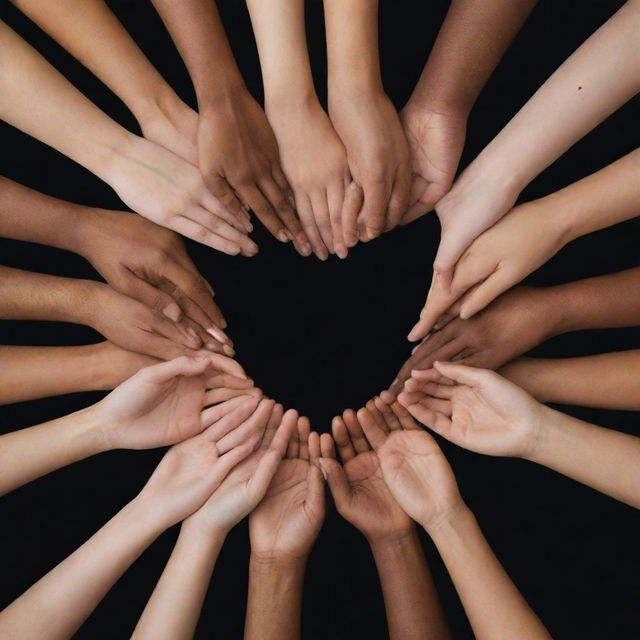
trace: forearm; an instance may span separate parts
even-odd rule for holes
[[[123,509],[82,546],[29,589],[0,614],[0,635],[6,638],[63,640],[72,636],[116,581],[162,531],[163,527],[153,518],[138,497]]]
[[[418,108],[428,107],[438,112],[451,113],[460,113],[467,116],[481,91],[506,50],[529,15],[538,0],[453,0],[417,85],[410,99],[410,103]]]
[[[187,519],[183,524],[173,552],[143,613],[132,635],[133,639],[171,640],[190,639],[194,635],[202,606],[216,561],[226,536],[224,532],[214,533],[192,526]]]
[[[511,176],[516,194],[536,176],[579,140],[640,90],[640,58],[636,55],[640,40],[640,0],[629,0],[617,13],[584,43],[543,85],[478,157],[476,161],[488,170]]]
[[[523,637],[530,639],[551,638],[544,626],[517,589],[497,559],[483,535],[472,513],[464,505],[452,518],[428,530],[447,568],[470,621],[475,636],[478,640]]]
[[[3,51],[3,62],[0,66],[0,117],[19,129],[61,152],[85,167],[107,182],[115,154],[131,139],[135,137],[108,117],[78,91],[36,51],[5,24],[0,23],[0,45]],[[40,98],[44,95],[48,96],[46,101]]]
[[[0,318],[22,320],[44,320],[68,322],[83,324],[88,323],[87,302],[93,291],[103,285],[92,281],[54,276],[24,271],[7,267],[0,267]]]
[[[313,82],[306,39],[304,12],[304,0],[246,0],[249,10],[258,48],[265,92],[265,108],[268,115],[277,110],[284,104],[308,101],[318,101]]]
[[[0,436],[0,496],[35,479],[53,471],[106,450],[109,446],[100,425],[91,407],[46,423],[16,431]]]
[[[263,560],[252,555],[250,561],[248,599],[244,640],[274,640],[300,638],[302,598],[306,560]]]
[[[573,405],[618,410],[640,411],[640,349],[622,352],[581,357],[558,359],[524,358],[513,361],[501,369],[500,373],[523,388],[541,402]]]
[[[379,61],[378,32],[378,0],[343,0],[339,2],[325,0],[324,4],[327,42],[328,82],[330,104],[347,92],[355,92],[360,95],[375,92],[383,92]]]
[[[543,465],[629,505],[640,509],[640,438],[587,423],[548,408],[544,421],[540,426],[540,433],[535,445],[527,457],[530,461]]]
[[[378,571],[384,596],[390,639],[395,640],[420,640],[449,638],[450,634],[442,611],[437,592],[433,583],[420,541],[414,528],[406,534],[393,539],[370,543]]]
[[[107,85],[130,109],[138,121],[142,121],[155,109],[160,108],[167,100],[178,100],[177,96],[145,56],[103,0],[57,0],[53,3],[43,3],[38,0],[12,0],[19,8]]]

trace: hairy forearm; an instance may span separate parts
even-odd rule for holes
[[[573,405],[618,410],[640,411],[640,350],[627,351],[590,356],[559,359],[527,358],[518,359],[506,365],[500,373],[523,388],[541,402]]]
[[[629,505],[640,508],[640,438],[587,423],[552,409],[548,409],[535,444],[527,458],[531,461],[543,465]]]
[[[446,639],[450,635],[417,532],[413,528],[409,533],[390,540],[370,543],[378,571],[384,596],[390,639],[395,640],[407,640]]]
[[[0,635],[7,638],[63,640],[72,636],[116,581],[164,529],[150,514],[149,510],[138,497],[123,509],[83,545],[18,598],[0,614]]]
[[[468,115],[478,96],[509,45],[539,0],[453,0],[417,85],[410,99],[411,103],[419,107],[428,106],[434,110],[449,113],[453,112]]]
[[[151,639],[156,640],[187,640],[193,637],[214,566],[226,536],[224,532],[206,532],[185,520],[171,556],[145,609],[132,635],[133,640]]]
[[[300,638],[302,593],[304,582],[305,560],[285,561],[266,561],[252,556],[250,561],[249,588],[244,640],[279,640],[283,638]]]
[[[447,568],[470,621],[475,637],[479,640],[488,639],[525,637],[529,639],[550,638],[544,626],[517,589],[495,556],[480,529],[473,515],[466,507],[462,507],[453,517],[437,527],[428,530]]]
[[[640,0],[629,0],[617,13],[584,43],[543,85],[480,155],[476,161],[492,172],[510,175],[517,193],[546,167],[640,90],[640,58],[636,55],[640,42]]]

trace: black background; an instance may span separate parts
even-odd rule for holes
[[[255,259],[231,258],[194,244],[188,247],[203,275],[213,284],[236,345],[238,358],[266,393],[310,416],[316,429],[326,431],[331,416],[347,407],[357,407],[389,383],[411,348],[404,338],[416,317],[428,285],[439,234],[434,214],[354,249],[346,261],[304,259],[259,230],[254,234],[262,249]],[[493,548],[520,589],[556,638],[640,638],[639,521],[636,511],[551,472],[520,461],[479,456],[443,443],[465,498],[475,512]],[[0,606],[7,604],[68,555],[139,491],[164,451],[113,452],[70,466],[15,491],[1,501]],[[472,112],[462,167],[467,164],[568,55],[623,4],[620,0],[542,0],[495,73]],[[375,568],[364,539],[331,510],[309,561],[304,598],[304,638],[386,638],[384,611]],[[109,187],[70,160],[7,125],[1,124],[0,173],[45,193],[85,204],[119,209],[123,206]],[[447,2],[381,1],[381,52],[384,82],[398,108],[409,96],[446,11]],[[523,200],[545,195],[606,165],[638,146],[639,99],[635,98],[574,147],[526,189]],[[93,639],[126,637],[130,633],[170,553],[176,534],[175,528],[157,540],[114,587],[76,636]],[[553,284],[637,266],[639,227],[637,219],[573,242],[528,280],[535,285]],[[248,544],[244,523],[231,533],[219,558],[196,637],[241,638],[246,600]],[[193,90],[181,60],[149,2],[113,1],[109,3],[148,57],[183,98],[194,106]],[[111,117],[136,132],[138,127],[126,107],[93,76],[5,1],[1,3],[3,17]],[[1,264],[67,276],[98,278],[81,258],[42,246],[0,240]],[[575,333],[559,337],[534,351],[534,355],[561,357],[640,347],[637,329]],[[100,338],[87,328],[62,323],[0,322],[0,343],[56,345],[93,343]],[[219,1],[228,33],[250,90],[259,98],[262,94],[258,60],[246,9],[240,0]],[[2,407],[0,423],[6,432],[72,412],[97,400],[100,394],[78,394]],[[473,637],[455,592],[429,540],[424,543],[455,638]],[[321,1],[307,2],[309,44],[319,92],[324,101],[326,72]],[[573,416],[637,434],[637,414],[566,408]]]

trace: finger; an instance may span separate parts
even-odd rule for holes
[[[315,505],[324,506],[325,493],[324,490],[324,475],[319,465],[309,463],[307,473],[307,494],[305,499],[308,504]]]
[[[361,420],[361,425],[365,436],[368,442],[373,449],[374,450],[378,450],[384,443],[387,439],[387,434],[384,429],[381,428],[380,424],[376,421],[371,412],[368,411],[363,413]]]
[[[299,214],[302,226],[307,238],[314,253],[319,259],[326,260],[328,256],[328,251],[323,241],[317,226],[310,200],[306,194],[297,192],[295,198],[297,210]]]
[[[201,225],[216,235],[235,243],[242,248],[243,253],[251,255],[257,252],[257,245],[247,236],[245,232],[237,229],[221,217],[199,206],[195,206],[185,211],[182,215]]]
[[[460,312],[461,319],[469,319],[483,309],[500,295],[516,284],[512,274],[505,268],[498,269],[472,291],[465,299],[461,305]]]
[[[310,423],[308,418],[303,416],[303,417],[298,418],[297,425],[297,433],[299,444],[298,458],[304,460],[309,460],[309,447],[308,443],[310,432]]]
[[[313,431],[309,434],[308,443],[309,458],[312,464],[318,466],[318,461],[321,456],[321,438],[318,432]]]
[[[238,243],[232,242],[224,238],[213,233],[203,226],[186,217],[180,216],[174,216],[171,220],[171,228],[178,233],[193,240],[229,255],[237,255],[241,253],[242,249]]]
[[[347,428],[343,419],[337,416],[333,418],[332,427],[333,439],[337,447],[338,453],[343,464],[347,462],[357,454],[351,442]]]
[[[335,253],[335,249],[333,241],[333,235],[326,192],[327,191],[323,190],[312,194],[310,198],[313,212],[317,227],[323,242],[331,254]]]
[[[194,357],[197,351],[183,346],[175,342],[150,331],[141,330],[136,333],[135,344],[131,345],[118,345],[128,349],[143,354],[148,355],[163,361],[168,361],[183,356]]]
[[[335,459],[320,457],[319,462],[320,468],[324,477],[328,484],[334,500],[336,507],[339,511],[348,505],[350,498],[351,491],[343,468]]]
[[[487,380],[487,374],[493,373],[484,369],[480,369],[459,364],[455,364],[450,362],[436,361],[433,366],[437,371],[446,377],[460,384],[464,384],[470,387],[478,387]]]
[[[299,457],[300,445],[296,429],[293,429],[290,439],[287,444],[286,455],[287,459],[296,459]],[[296,412],[296,427],[297,429],[297,420],[298,416]]]
[[[282,404],[276,403],[273,407],[271,415],[267,423],[262,439],[260,447],[262,449],[268,448],[272,441],[278,428],[282,421],[284,414],[284,410]]]
[[[255,387],[243,388],[228,388],[222,387],[207,391],[205,395],[205,406],[208,407],[241,396],[251,396],[261,398],[261,391]]]
[[[286,231],[284,236],[289,240],[296,238],[306,242],[306,237],[303,232],[298,218],[294,209],[289,200],[289,185],[283,188],[271,177],[267,177],[259,183],[260,189],[269,202],[280,222]]]
[[[331,434],[323,433],[320,437],[321,457],[328,458],[332,458],[336,459],[336,453],[335,442]]]
[[[371,240],[379,236],[384,230],[386,226],[386,214],[391,187],[386,178],[364,181],[363,185],[364,189],[364,203],[362,212],[362,216],[365,228],[367,238]]]
[[[409,207],[411,194],[412,178],[412,173],[409,167],[400,166],[398,170],[394,181],[387,211],[387,222],[385,230],[388,231],[396,227],[400,222]]]
[[[261,437],[272,407],[269,401],[263,400],[259,400],[253,396],[244,401],[242,406],[248,411],[242,421],[230,420],[226,416],[209,428],[211,432],[211,436],[217,443],[218,451],[223,452],[230,450],[256,433]]]
[[[149,366],[139,371],[135,376],[147,378],[150,381],[157,384],[169,381],[179,376],[191,377],[204,373],[208,365],[207,360],[200,358],[193,358],[185,356],[181,356],[172,360]]]
[[[213,467],[214,473],[217,477],[217,483],[214,489],[218,487],[230,472],[233,469],[241,462],[254,452],[255,442],[252,440],[248,440],[220,456],[217,462]]]
[[[288,443],[292,440],[297,440],[295,433],[298,421],[298,412],[293,409],[289,409],[284,415],[280,424],[277,429],[269,446],[269,451],[276,451],[279,455],[281,459],[287,450]]]
[[[251,231],[252,227],[249,217],[244,207],[233,190],[224,179],[218,176],[218,184],[221,185],[224,195],[220,198],[213,194],[210,190],[205,188],[201,196],[200,203],[201,207],[215,216],[220,218],[243,234]],[[228,208],[225,203],[230,203]]]
[[[258,404],[258,400],[252,397],[242,396],[204,410],[201,414],[201,421],[205,430],[206,439],[212,442],[216,442],[244,422],[255,410]]]
[[[347,247],[353,247],[358,241],[358,230],[357,225],[359,213],[361,212],[364,201],[364,192],[361,186],[354,181],[352,181],[346,186],[344,200],[342,207],[341,214],[343,233]]]
[[[451,402],[448,400],[444,400],[426,395],[422,394],[409,394],[405,393],[399,395],[398,401],[408,409],[412,404],[418,404],[424,408],[446,416],[451,416]],[[416,402],[416,397],[417,395],[420,399]]]
[[[176,322],[182,317],[182,310],[176,301],[168,294],[140,278],[128,268],[123,267],[124,285],[117,288],[120,292],[138,301],[156,311],[161,313],[169,319]]]
[[[329,215],[335,251],[339,258],[343,259],[347,257],[347,246],[343,231],[342,216],[342,211],[345,195],[344,183],[339,181],[330,185],[327,190],[327,200],[329,211]]]
[[[250,378],[241,378],[232,374],[215,372],[208,375],[205,381],[207,390],[214,390],[221,388],[236,390],[246,390],[254,387],[254,381]]]
[[[389,431],[399,430],[403,429],[398,418],[389,405],[384,402],[379,398],[375,398],[373,402],[382,415],[384,419]]]
[[[420,429],[419,425],[416,422],[406,408],[397,401],[391,405],[392,410],[397,417],[400,423],[403,430],[415,430]]]
[[[370,399],[365,406],[374,419],[378,425],[384,432],[388,434],[388,428],[384,419],[382,415],[376,406],[374,400]]]
[[[450,385],[438,384],[434,382],[425,382],[421,384],[420,391],[426,395],[436,398],[448,400],[452,399],[456,391],[456,387]]]
[[[434,273],[434,280],[421,313],[419,322],[414,326],[408,336],[409,341],[415,341],[426,336],[432,330],[434,325],[438,320],[451,306],[463,292],[459,294],[448,289],[444,289],[444,285],[440,279],[440,275]]]
[[[408,406],[407,409],[412,416],[419,422],[446,438],[451,426],[451,421],[447,416],[427,408],[420,404],[415,403]]]
[[[290,239],[286,232],[285,227],[268,200],[257,185],[252,183],[242,187],[239,190],[240,196],[249,206],[256,216],[270,233],[275,237],[282,242],[288,242]]]
[[[370,450],[370,448],[361,426],[360,421],[363,413],[368,411],[365,409],[361,409],[355,414],[352,412],[345,412],[344,422],[349,434],[350,439],[356,454],[363,453]]]
[[[208,364],[208,371],[210,375],[214,372],[219,373],[225,373],[234,376],[243,380],[248,380],[248,377],[239,363],[235,360],[223,354],[210,353],[201,351],[198,356],[206,360]]]

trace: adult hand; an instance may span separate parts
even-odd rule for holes
[[[357,219],[357,229],[350,220],[344,220],[345,236],[357,233],[361,241],[368,241],[397,226],[409,207],[411,191],[411,158],[407,141],[395,108],[385,94],[377,91],[374,95],[361,96],[361,98],[340,96],[330,101],[330,117],[347,151],[348,166],[353,180],[364,190],[364,203]]]
[[[400,116],[409,145],[413,169],[413,182],[409,210],[401,217],[401,224],[408,224],[432,210],[436,204],[448,193],[452,185],[464,146],[466,131],[466,119],[464,115],[433,110],[410,101],[401,112]]]
[[[432,285],[419,321],[409,335],[409,340],[416,340],[427,335],[437,321],[458,299],[460,317],[466,319],[483,309],[499,295],[519,282],[553,256],[568,240],[567,232],[561,221],[545,214],[545,210],[539,207],[535,201],[516,207],[493,227],[489,229],[461,251],[462,255],[456,263],[452,278],[449,282],[435,270]],[[464,221],[456,219],[455,223],[457,230],[463,230]]]
[[[134,211],[154,222],[229,255],[241,254],[247,256],[256,255],[257,247],[246,235],[251,228],[246,211],[238,218],[225,209],[207,188],[198,169],[162,147],[146,139],[129,135],[115,151],[105,175],[107,181],[127,205]]]
[[[436,362],[431,370],[413,372],[413,379],[405,384],[406,391],[400,394],[398,399],[416,419],[455,444],[475,452],[497,456],[529,456],[536,447],[545,426],[549,409],[535,400],[523,390],[494,372],[451,363]]]
[[[332,424],[333,438],[328,434],[322,434],[320,465],[327,478],[338,512],[363,533],[370,543],[376,543],[406,534],[412,527],[411,521],[391,495],[383,479],[377,454],[365,434],[364,427],[370,432],[374,427],[380,429],[386,436],[390,429],[395,429],[395,422],[387,424],[378,409],[371,403],[371,410],[367,408],[360,409],[356,415],[352,410],[346,410],[342,417],[335,417]],[[335,442],[342,464],[336,461]]]
[[[270,483],[266,495],[250,515],[249,524],[252,557],[270,560],[284,559],[306,559],[324,521],[325,511],[324,484],[322,474],[317,465],[319,454],[319,437],[317,433],[311,434],[308,418],[298,417],[297,412],[290,410],[284,417],[294,423],[286,453]],[[283,413],[279,404],[265,435],[274,430]]]

